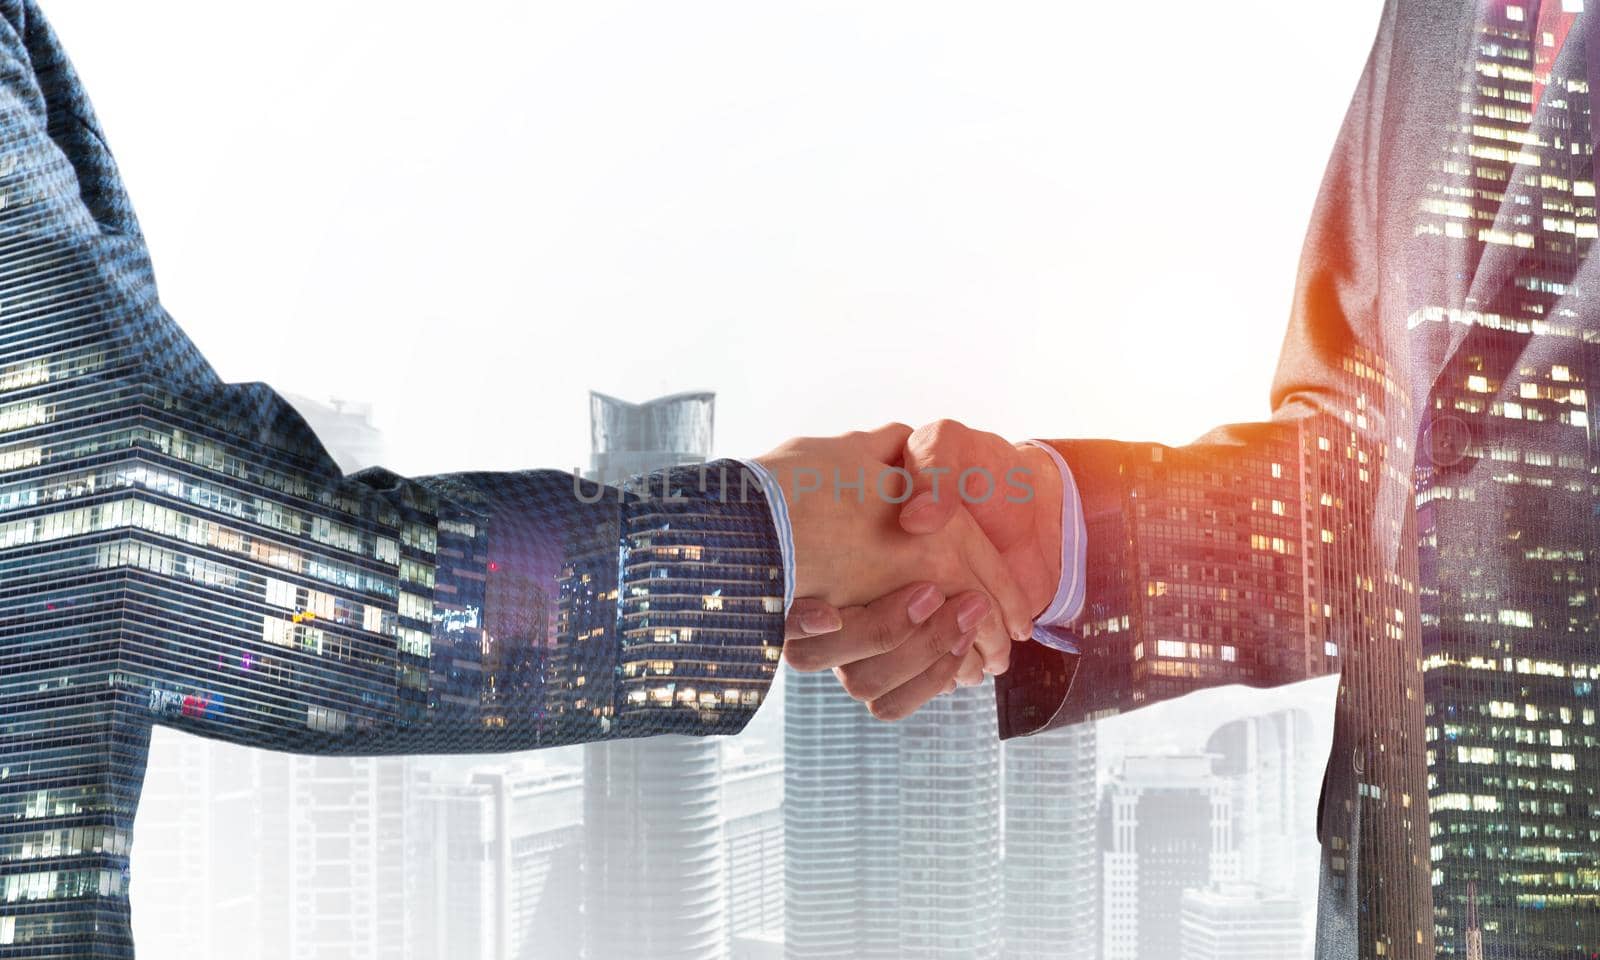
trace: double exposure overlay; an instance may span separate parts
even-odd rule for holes
[[[131,956],[126,891],[130,833],[152,723],[261,747],[322,754],[489,752],[661,733],[736,733],[756,709],[777,665],[783,598],[782,561],[761,484],[729,461],[658,473],[628,492],[554,471],[402,478],[377,470],[345,478],[298,414],[265,385],[224,385],[160,307],[135,220],[79,88],[42,20],[19,15],[6,27],[0,131],[0,251],[0,671],[0,820],[4,894],[0,953],[19,956]]]
[[[1585,957],[1600,948],[1600,640],[1597,635],[1595,376],[1600,375],[1600,326],[1589,287],[1597,225],[1590,87],[1600,81],[1600,46],[1581,0],[1517,3],[1490,0],[1469,11],[1391,2],[1319,197],[1275,386],[1273,423],[1224,428],[1186,448],[1076,440],[1057,444],[1078,477],[1090,526],[1089,606],[1080,625],[1084,660],[1056,673],[1053,694],[1042,683],[1054,656],[1038,648],[999,682],[1002,729],[1013,733],[1119,712],[1216,683],[1276,684],[1327,671],[1340,673],[1334,737],[1318,809],[1323,865],[1317,915],[1319,950],[1336,957]],[[1178,891],[1169,891],[1168,925],[1133,922],[1117,937],[1118,911],[1105,911],[1104,957],[1170,956],[1180,943]],[[1128,876],[1157,896],[1165,880],[1146,872]],[[1116,860],[1114,840],[1104,863],[1108,896]],[[1231,866],[1218,860],[1208,879],[1228,880]]]
[[[713,396],[694,392],[643,404],[591,396],[592,470],[399,476],[377,467],[346,476],[302,416],[264,384],[224,384],[160,305],[142,237],[94,114],[63,52],[32,2],[0,1],[0,957],[131,958],[128,861],[152,725],[307,756],[494,752],[584,743],[582,843],[527,827],[514,851],[512,800],[581,786],[494,774],[419,787],[439,865],[504,845],[575,913],[544,928],[487,917],[497,880],[421,919],[460,956],[903,958],[1243,959],[1292,955],[1307,936],[1324,958],[1573,960],[1600,954],[1600,439],[1600,322],[1589,250],[1600,234],[1591,88],[1600,83],[1600,15],[1581,0],[1390,1],[1336,144],[1308,234],[1267,422],[1224,425],[1187,447],[1107,439],[1050,441],[1070,469],[1087,536],[1086,607],[1071,629],[1081,654],[1020,642],[993,687],[960,689],[895,727],[873,719],[824,671],[790,678],[778,766],[731,763],[707,735],[739,733],[767,699],[782,651],[786,576],[778,488],[739,461],[710,460]],[[1098,732],[1144,707],[1223,685],[1274,686],[1337,675],[1331,755],[1305,757],[1311,723],[1302,709],[1209,725],[1183,755],[1130,755],[1101,778]],[[1315,926],[1302,930],[1293,862],[1298,843],[1317,844]],[[781,817],[764,805],[737,785],[770,775],[784,782]],[[482,817],[483,833],[453,853],[452,818]],[[600,902],[635,906],[631,922],[600,922]]]

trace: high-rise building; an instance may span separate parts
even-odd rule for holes
[[[1277,960],[1298,953],[1305,936],[1304,908],[1297,899],[1287,895],[1270,893],[1253,884],[1226,883],[1184,891],[1181,898],[1180,937],[1181,951],[1173,955],[1176,960]]]
[[[1102,930],[1102,960],[1142,960],[1147,957],[1179,957],[1182,947],[1181,906],[1185,890],[1237,879],[1238,862],[1232,836],[1232,815],[1228,785],[1212,773],[1212,758],[1204,754],[1127,757],[1106,787],[1100,811],[1100,843],[1103,857]]]
[[[723,741],[723,780],[728,908],[730,931],[735,940],[773,934],[781,936],[784,923],[784,863],[783,762],[781,756],[765,751],[746,751],[736,740]]]
[[[1600,16],[1590,3],[1487,4],[1468,49],[1458,123],[1432,168],[1429,194],[1417,215],[1417,233],[1437,262],[1470,263],[1492,251],[1509,251],[1506,276],[1473,285],[1465,302],[1420,304],[1412,323],[1439,323],[1467,331],[1433,387],[1431,418],[1416,477],[1422,592],[1421,616],[1432,878],[1438,953],[1541,960],[1600,952],[1600,796],[1600,696],[1600,628],[1595,425],[1600,384],[1600,332],[1587,275],[1597,235],[1589,41],[1581,18]]]
[[[1098,842],[1097,732],[1093,722],[1072,726],[1003,744],[1003,956],[1008,960],[1099,960],[1099,936],[1101,860]]]
[[[288,827],[287,831],[289,923],[286,933],[291,956],[313,960],[400,958],[405,944],[404,903],[404,836],[405,786],[402,769],[372,757],[295,757],[288,762]]]
[[[899,960],[903,958],[978,958],[998,956],[1002,887],[999,866],[999,749],[993,726],[994,699],[991,686],[963,688],[933,701],[912,717],[895,724],[883,724],[845,694],[831,674],[788,674],[785,704],[785,807],[786,871],[785,955],[791,959]]]
[[[580,888],[578,883],[582,822],[582,772],[512,762],[480,766],[465,781],[424,777],[417,787],[416,830],[425,840],[417,848],[413,867],[422,876],[421,893],[414,901],[410,960],[517,960],[526,956],[576,957],[580,948]]]
[[[760,645],[763,632],[782,609],[781,571],[756,564],[744,533],[706,523],[698,534],[684,533],[679,514],[650,508],[675,495],[672,490],[644,488],[645,504],[627,515],[618,554],[575,556],[562,573],[558,620],[566,660],[552,671],[552,697],[579,722],[612,724],[624,713],[635,723],[662,722],[708,734],[737,732],[755,708],[776,670],[780,648]],[[717,741],[704,737],[670,737],[585,748],[584,949],[590,960],[628,956],[726,958],[731,945],[721,755]],[[592,477],[602,479],[703,462],[710,456],[714,397],[692,392],[634,405],[600,394],[591,394]],[[621,600],[621,617],[610,617],[618,581],[633,583]],[[602,674],[614,700],[598,699],[587,691]]]
[[[1153,444],[1121,444],[1109,508],[1090,511],[1086,608],[1078,627],[1084,648],[1062,719],[1094,719],[1219,684],[1277,685],[1332,672],[1341,673],[1333,758],[1325,782],[1337,794],[1348,777],[1363,809],[1321,807],[1328,894],[1362,902],[1362,956],[1428,958],[1432,952],[1432,930],[1417,929],[1412,919],[1429,915],[1422,709],[1415,551],[1415,517],[1409,501],[1409,460],[1388,453],[1406,449],[1410,399],[1380,359],[1359,349],[1342,358],[1346,387],[1317,415],[1253,428],[1249,444],[1170,448]],[[1002,701],[1002,722],[1022,729],[1041,721],[1034,704],[1020,699]],[[1347,880],[1358,864],[1369,887],[1350,891]],[[1364,742],[1352,742],[1357,715],[1367,727]]]
[[[1,848],[8,902],[21,905],[0,918],[0,945],[34,944],[39,956],[67,949],[124,955],[128,842],[152,720],[221,737],[288,746],[299,736],[376,729],[425,711],[427,618],[401,603],[400,559],[431,567],[432,504],[418,497],[406,505],[372,496],[362,484],[336,475],[304,420],[265,387],[239,386],[222,405],[201,387],[216,381],[197,353],[174,350],[160,386],[131,375],[146,338],[167,336],[132,321],[58,314],[44,297],[42,314],[9,302],[0,335],[0,629],[10,655],[7,702],[7,768],[0,772],[0,818],[11,824]]]
[[[1315,888],[1318,851],[1315,814],[1325,757],[1314,746],[1311,717],[1303,709],[1286,709],[1239,719],[1220,726],[1206,741],[1205,752],[1213,756],[1213,773],[1229,785],[1234,835],[1240,862],[1240,876],[1271,895]]]

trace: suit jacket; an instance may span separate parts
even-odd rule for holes
[[[782,641],[784,562],[761,480],[734,461],[678,467],[613,488],[550,470],[401,477],[379,468],[346,478],[298,413],[264,384],[225,384],[160,305],[143,239],[87,99],[56,39],[31,0],[0,0],[0,885],[6,890],[0,955],[132,957],[126,879],[130,835],[152,723],[262,747],[317,754],[493,752],[661,733],[737,733],[758,707],[775,672]]]
[[[1318,814],[1323,856],[1318,925],[1318,957],[1575,956],[1600,945],[1600,767],[1593,681],[1600,673],[1596,626],[1596,378],[1594,141],[1590,98],[1600,51],[1581,3],[1390,1],[1336,143],[1314,210],[1272,393],[1271,421],[1223,427],[1184,447],[1097,440],[1057,442],[1080,484],[1090,539],[1088,605],[1079,625],[1081,658],[1025,644],[999,685],[1001,736],[1020,736],[1222,683],[1272,684],[1338,671],[1337,718]],[[1244,114],[1229,146],[1250,163],[1252,141],[1271,132],[1270,119]],[[1196,388],[1225,370],[1194,370]]]

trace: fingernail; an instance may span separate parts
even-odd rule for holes
[[[962,633],[951,650],[952,655],[958,657],[964,657],[967,652],[971,649],[976,639],[976,631],[971,630]]]
[[[907,606],[907,614],[911,622],[919,625],[927,620],[943,604],[944,599],[934,586],[925,584],[914,592]]]
[[[808,634],[819,634],[836,632],[842,628],[842,622],[837,611],[830,608],[820,609],[807,609],[801,614],[800,621],[802,627]]]
[[[991,607],[991,602],[987,596],[980,594],[975,594],[965,597],[960,603],[957,610],[957,628],[963,633],[970,631],[986,616]]]
[[[945,694],[953,693],[957,687],[957,682],[953,678],[945,687],[942,692]]]

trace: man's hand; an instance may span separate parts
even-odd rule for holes
[[[1048,606],[1060,577],[1062,497],[1060,471],[1047,452],[1031,444],[1012,444],[997,435],[973,430],[955,421],[939,421],[907,434],[900,462],[913,478],[914,492],[899,511],[897,521],[904,531],[920,535],[936,534],[957,518],[971,518],[990,540],[1023,593],[1029,620]],[[983,680],[973,653],[952,670],[952,657],[939,658],[932,652],[933,636],[950,628],[949,604],[926,622],[906,608],[916,584],[862,606],[839,611],[819,599],[801,598],[792,607],[789,630],[795,639],[828,632],[827,647],[815,646],[822,637],[785,645],[785,658],[798,669],[833,667],[852,695],[867,702],[876,717],[894,720],[908,715],[951,686],[938,680],[953,674],[959,683],[974,684]],[[927,663],[924,674],[885,695],[875,681],[885,675],[883,657]],[[845,654],[881,648],[891,651],[850,665]],[[894,668],[896,677],[905,671],[903,663]]]
[[[982,592],[970,591],[947,601],[932,583],[913,583],[866,605],[838,610],[819,600],[804,598],[795,600],[786,623],[784,658],[793,668],[802,672],[832,669],[849,695],[866,703],[873,715],[882,720],[897,720],[909,715],[936,695],[953,690],[957,684],[972,685],[982,682],[982,658],[973,647],[977,624],[988,612],[992,602]]]
[[[960,509],[946,516],[940,530],[916,537],[901,529],[896,517],[908,494],[910,477],[898,464],[912,430],[893,423],[877,430],[833,438],[793,440],[759,459],[784,490],[794,535],[797,595],[822,600],[837,607],[862,606],[916,581],[929,581],[943,598],[979,590],[995,600],[977,619],[974,646],[991,672],[1001,672],[1008,666],[1010,641],[1027,636],[1031,614],[1028,598],[1013,580],[1003,560],[970,516]],[[876,656],[886,648],[858,637],[863,656]],[[951,634],[946,625],[944,633],[953,651],[966,630]],[[907,622],[904,634],[922,626]],[[884,675],[894,677],[904,671],[894,670]]]
[[[1061,574],[1062,496],[1061,472],[1050,454],[1032,443],[1014,444],[993,433],[978,431],[953,420],[939,420],[916,429],[908,438],[903,457],[904,466],[916,479],[916,493],[903,505],[898,518],[903,530],[923,535],[937,532],[961,512],[969,514],[996,548],[1027,597],[1030,620],[1044,610],[1055,593]]]

